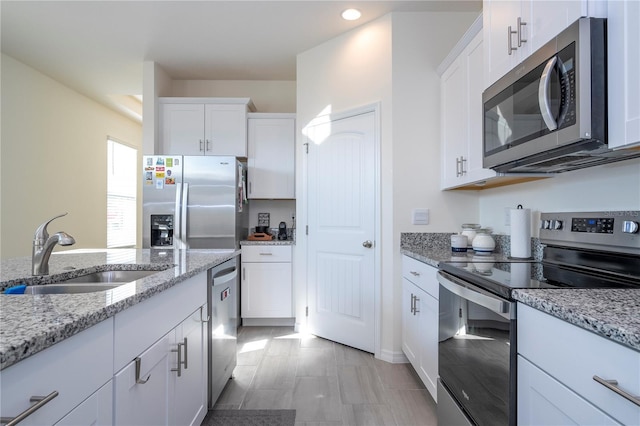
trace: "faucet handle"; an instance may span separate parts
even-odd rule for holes
[[[39,226],[35,232],[34,239],[35,240],[44,240],[48,239],[49,235],[47,231],[47,227],[49,223],[56,219],[67,215],[69,213],[67,212],[60,214],[50,219]]]

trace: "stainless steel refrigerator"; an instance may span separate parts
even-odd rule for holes
[[[143,248],[235,249],[239,248],[239,240],[246,239],[248,232],[248,221],[244,204],[245,199],[244,182],[244,166],[234,156],[144,156],[143,161]]]

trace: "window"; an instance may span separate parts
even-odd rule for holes
[[[107,248],[124,247],[134,247],[136,243],[136,225],[137,217],[136,210],[137,202],[136,198],[137,188],[137,150],[109,138],[107,141],[108,145],[107,198]]]

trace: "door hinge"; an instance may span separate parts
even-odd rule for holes
[[[309,152],[309,143],[304,143],[306,152],[307,155]]]
[[[462,318],[462,310],[463,309],[459,308],[459,318]]]
[[[308,235],[309,235],[309,229],[308,225],[306,225],[305,230],[305,234]]]
[[[307,318],[309,314],[309,310],[308,305],[305,309],[305,315]]]

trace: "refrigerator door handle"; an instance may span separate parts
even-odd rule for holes
[[[182,184],[183,188],[182,189],[181,212],[180,214],[181,218],[180,226],[181,248],[189,248],[187,240],[187,206],[188,200],[189,184],[185,182]]]
[[[174,212],[175,210],[174,228],[174,248],[180,248],[181,244],[182,237],[181,233],[182,227],[181,229],[182,216],[181,218],[182,185],[181,183],[176,183],[176,192],[175,205]]]

